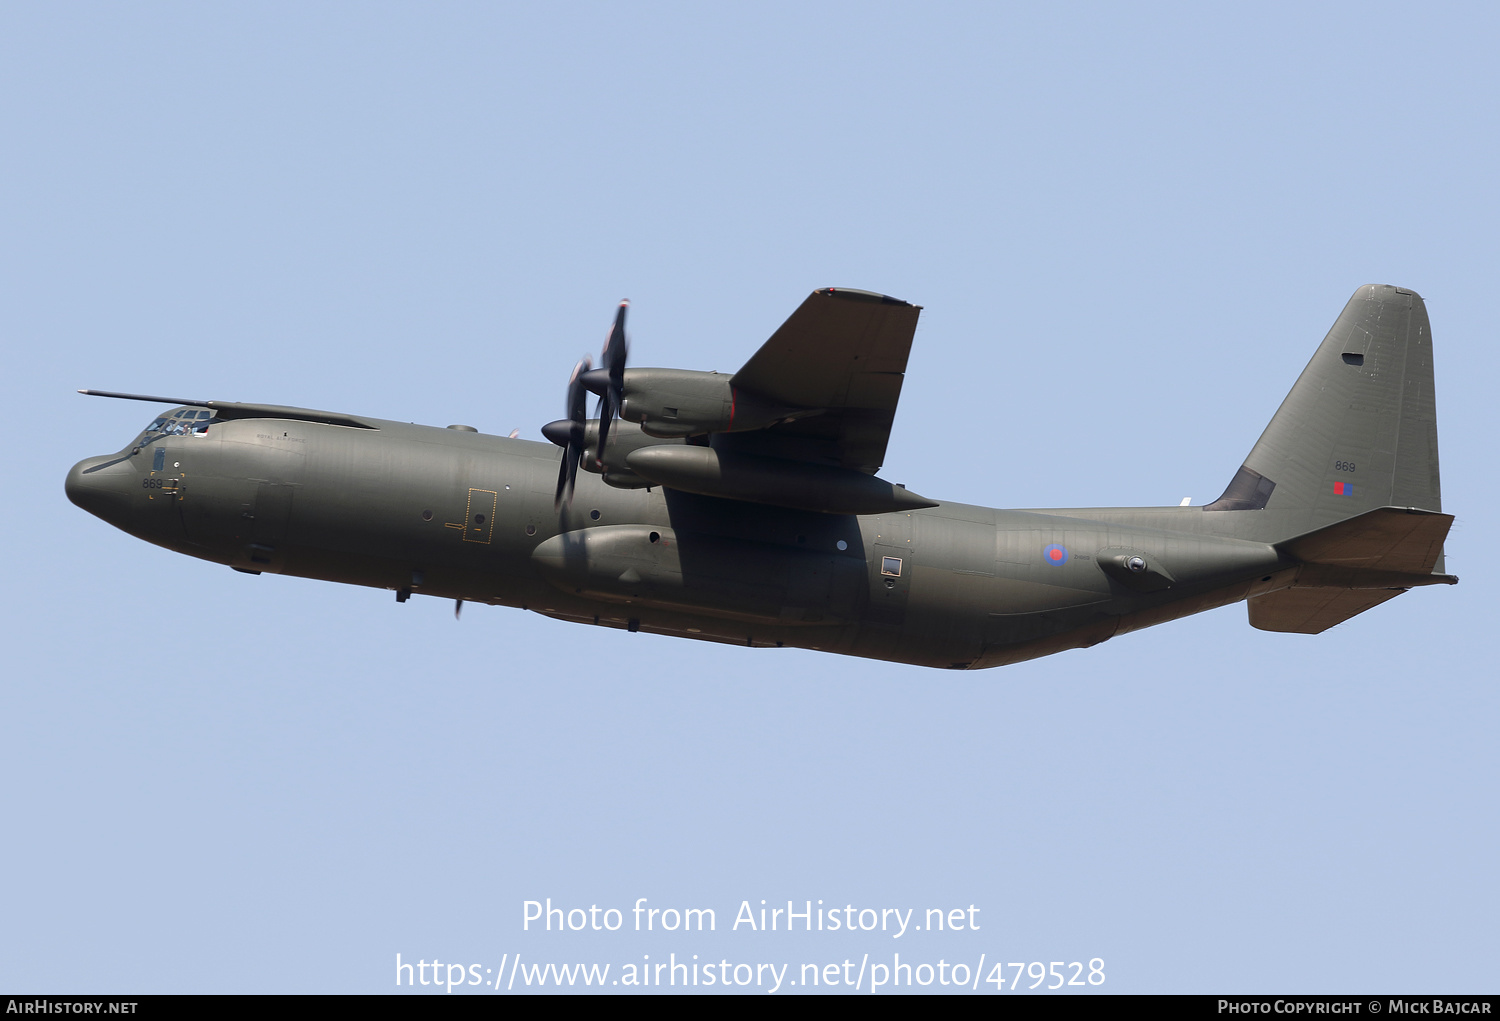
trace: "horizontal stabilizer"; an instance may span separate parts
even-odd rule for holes
[[[1414,587],[1430,584],[1452,584],[1458,580],[1442,573],[1443,543],[1453,519],[1451,515],[1408,508],[1382,507],[1276,545],[1280,551],[1302,561],[1291,587],[1249,599],[1249,621],[1260,630],[1315,634],[1326,630]]]
[[[1319,587],[1315,588],[1292,588],[1249,599],[1249,622],[1255,628],[1267,631],[1318,634],[1402,593],[1406,589],[1352,589]]]
[[[1278,544],[1277,548],[1305,563],[1416,574],[1440,573],[1444,541],[1454,518],[1448,514],[1405,508],[1383,507]]]

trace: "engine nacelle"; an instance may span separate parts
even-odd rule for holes
[[[635,368],[624,371],[622,418],[637,423],[648,435],[664,438],[686,437],[719,432],[759,430],[784,421],[819,413],[822,409],[798,409],[770,403],[743,389],[731,386],[731,376],[715,372],[654,368]]]
[[[931,507],[937,503],[877,477],[846,468],[726,452],[707,446],[662,444],[637,448],[625,459],[632,474],[669,488],[703,495],[833,514],[877,514]]]
[[[598,419],[589,419],[585,425],[583,455],[579,464],[583,470],[603,476],[605,483],[616,488],[627,489],[647,488],[656,484],[632,471],[626,464],[627,456],[641,447],[663,445],[664,440],[644,433],[640,426],[627,422],[616,422],[610,431],[603,458],[598,457],[598,444],[600,424]],[[681,439],[664,441],[669,445],[686,442]]]

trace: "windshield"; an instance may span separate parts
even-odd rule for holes
[[[157,418],[147,427],[135,445],[143,446],[163,436],[184,435],[206,436],[212,415],[211,411],[204,409],[181,408]]]

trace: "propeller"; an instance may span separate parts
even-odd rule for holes
[[[576,365],[568,385],[567,396],[568,418],[551,422],[542,427],[542,433],[550,441],[564,448],[555,495],[555,509],[560,510],[566,502],[571,502],[577,471],[585,449],[586,425],[586,396],[582,377],[591,369],[591,359],[586,354]]]
[[[630,301],[622,300],[618,308],[613,327],[602,351],[600,368],[585,372],[582,377],[583,385],[590,391],[600,396],[599,415],[599,438],[595,456],[601,464],[612,420],[621,412],[623,401],[623,379],[626,365],[628,348],[625,332],[625,320]]]

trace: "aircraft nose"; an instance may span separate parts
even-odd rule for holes
[[[68,472],[64,490],[71,502],[83,509],[111,523],[116,523],[127,506],[130,482],[137,475],[129,463],[129,456],[106,455],[83,459]]]

